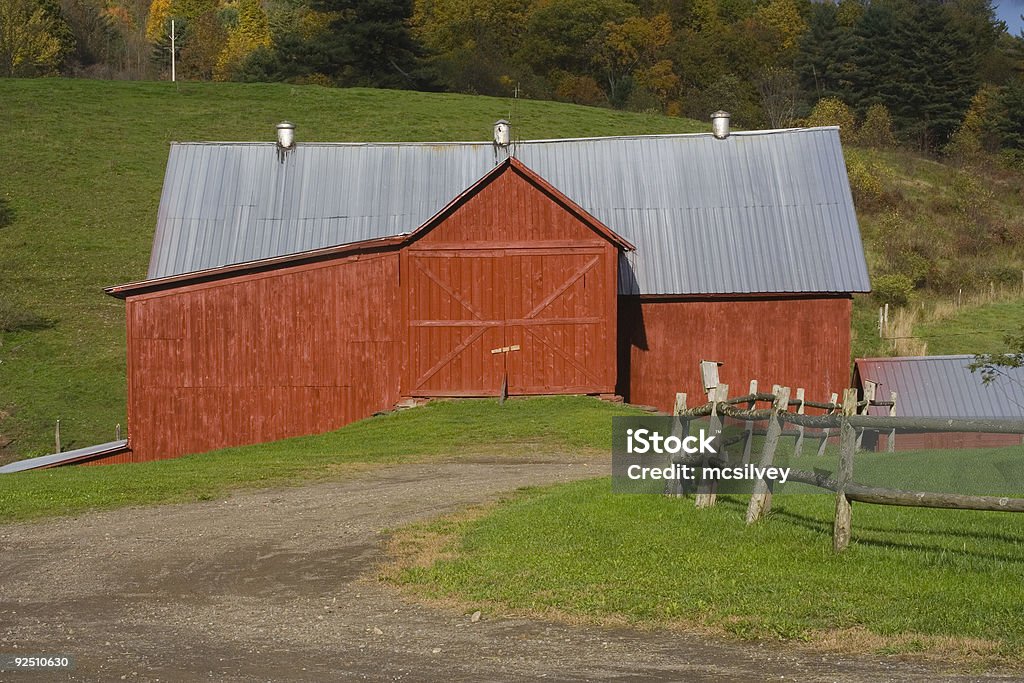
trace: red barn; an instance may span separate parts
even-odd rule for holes
[[[869,290],[866,267],[836,128],[820,128],[711,135],[673,135],[493,143],[321,144],[174,143],[170,155],[147,280],[108,289],[127,305],[129,449],[102,461],[140,461],[330,430],[392,407],[404,397],[619,393],[628,400],[669,409],[677,390],[700,395],[699,360],[720,360],[722,381],[744,390],[749,379],[804,387],[817,398],[848,384],[851,293]]]

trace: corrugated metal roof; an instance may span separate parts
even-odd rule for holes
[[[879,400],[888,400],[889,391],[897,391],[897,415],[911,417],[1024,419],[1024,368],[1007,370],[1008,375],[985,385],[980,372],[972,373],[967,366],[975,359],[970,355],[856,359],[857,373],[862,380],[881,382]],[[871,414],[888,415],[888,408],[871,408]]]
[[[0,474],[12,473],[50,467],[93,459],[100,456],[127,449],[127,439],[115,441],[59,453],[31,458],[14,462],[0,467]]]
[[[782,292],[868,292],[868,273],[836,128],[736,133],[721,141],[709,134],[620,137],[518,142],[514,156],[591,214],[638,247],[636,252],[623,257],[620,290],[632,294],[692,294]],[[300,143],[280,161],[274,143],[176,143],[171,146],[148,276],[152,279],[413,231],[505,158],[491,143]]]

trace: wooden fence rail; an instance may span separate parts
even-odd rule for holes
[[[829,403],[805,400],[801,389],[797,394],[797,411],[789,411],[791,391],[788,387],[775,387],[773,393],[757,393],[757,382],[751,382],[750,394],[728,399],[728,386],[720,385],[708,392],[708,403],[688,408],[685,394],[678,394],[674,410],[679,433],[689,434],[691,419],[710,416],[710,434],[721,435],[723,417],[744,421],[743,433],[721,440],[721,450],[744,441],[743,464],[749,463],[752,457],[751,444],[755,433],[765,435],[757,462],[759,468],[772,467],[778,443],[783,435],[796,437],[795,454],[806,436],[805,428],[820,429],[818,454],[822,455],[833,430],[838,430],[840,449],[839,465],[835,475],[789,468],[788,480],[832,491],[836,496],[833,536],[834,552],[844,551],[850,541],[853,502],[886,505],[993,511],[1024,512],[1024,498],[969,495],[895,489],[862,485],[854,480],[854,456],[865,431],[887,432],[889,436],[889,451],[893,449],[896,431],[913,432],[964,432],[1010,434],[1024,434],[1024,421],[1013,420],[913,418],[895,416],[896,394],[892,393],[889,401],[857,400],[857,389],[845,389],[842,404],[836,403],[837,394],[833,394]],[[747,523],[752,524],[763,518],[771,508],[771,481],[762,479],[755,482],[746,514]],[[730,466],[729,460],[720,457],[695,454],[673,457],[673,463],[689,465]],[[697,507],[709,507],[715,505],[717,481],[702,481],[697,496]],[[865,414],[868,407],[889,407],[889,416],[873,416]],[[807,415],[802,411],[806,406],[828,411],[822,415]],[[756,422],[768,422],[764,432],[754,431]],[[756,402],[771,402],[770,409],[755,409]],[[795,430],[785,430],[786,423],[796,426]]]

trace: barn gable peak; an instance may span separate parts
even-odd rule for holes
[[[423,239],[470,202],[486,193],[491,186],[511,176],[521,180],[546,201],[556,206],[586,226],[594,233],[624,251],[635,251],[635,246],[584,209],[521,161],[513,157],[508,157],[493,168],[476,182],[450,201],[446,206],[411,233],[408,239],[413,242]],[[504,223],[512,224],[517,223],[515,211],[510,214],[502,217]],[[480,234],[479,237],[486,239],[491,235]]]

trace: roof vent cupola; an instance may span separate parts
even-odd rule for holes
[[[712,130],[713,134],[716,139],[724,139],[730,136],[730,121],[731,115],[727,112],[722,110],[718,110],[711,115],[712,125]]]
[[[510,145],[511,139],[511,127],[509,121],[502,119],[495,122],[493,131],[494,135],[494,144],[500,147],[506,148]]]
[[[277,137],[277,145],[284,150],[289,150],[294,146],[295,140],[294,138],[295,124],[288,121],[283,121],[276,125]]]

